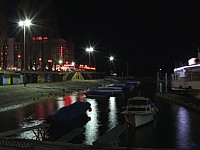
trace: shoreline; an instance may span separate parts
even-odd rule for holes
[[[7,111],[11,109],[15,109],[21,107],[40,101],[44,100],[48,98],[56,98],[56,97],[65,95],[70,94],[74,92],[78,92],[92,88],[102,86],[106,86],[104,85],[115,83],[120,81],[109,79],[110,80],[104,79],[99,79],[97,80],[90,80],[70,81],[50,82],[39,83],[35,83],[27,84],[25,87],[23,84],[13,85],[8,85],[0,86],[0,112]]]

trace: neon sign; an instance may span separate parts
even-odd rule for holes
[[[36,41],[49,40],[47,39],[49,38],[45,37],[37,36],[39,37],[34,37],[31,39],[35,41],[36,39]]]

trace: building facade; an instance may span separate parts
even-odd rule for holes
[[[59,70],[60,66],[62,66],[66,64],[72,64],[73,60],[74,60],[73,51],[73,44],[63,39],[50,39],[46,36],[43,37],[39,36],[37,37],[33,37],[30,43],[26,42],[25,55],[26,70],[51,70],[49,71]],[[5,49],[1,49],[0,54],[0,66],[2,70],[4,65],[5,70],[23,70],[24,66],[24,54],[23,43],[21,42],[16,42],[18,41],[14,38],[8,38],[7,41],[7,45]]]

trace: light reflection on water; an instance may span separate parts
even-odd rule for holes
[[[0,131],[6,131],[15,129],[19,128],[23,128],[35,126],[40,124],[45,123],[45,118],[51,113],[62,107],[70,105],[75,102],[78,101],[88,101],[91,105],[92,110],[91,112],[87,111],[87,115],[92,119],[86,123],[84,128],[84,132],[85,138],[83,142],[84,143],[90,145],[100,136],[104,134],[104,133],[112,128],[117,125],[117,110],[116,99],[115,97],[111,97],[108,99],[104,100],[100,100],[85,98],[84,95],[80,95],[80,94],[75,93],[71,95],[67,95],[63,97],[59,97],[55,99],[51,99],[40,102],[23,107],[3,112],[0,113],[0,117],[5,119],[0,126]],[[35,134],[31,131],[27,131],[22,133],[21,133],[15,138],[36,139]],[[7,126],[2,126],[2,124],[7,124],[9,125]],[[100,131],[102,126],[104,131]],[[10,121],[9,118],[13,118]],[[37,133],[37,131],[34,132]]]
[[[188,149],[190,148],[192,143],[191,136],[191,121],[188,110],[186,108],[182,107],[181,106],[178,110],[177,115],[177,132],[176,136],[177,140],[177,147],[179,147],[181,149]]]
[[[35,133],[34,135],[32,131],[28,131],[20,133],[19,137],[16,138],[27,139],[31,139],[36,140],[36,138],[35,134],[36,134],[37,136],[38,132],[39,131],[35,130]],[[24,122],[24,124],[22,128],[32,127],[43,123],[43,121],[41,120],[35,120],[28,122]],[[40,138],[42,138],[41,136]]]
[[[99,112],[97,102],[93,99],[87,99],[87,100],[91,105],[92,111],[88,112],[87,113],[90,118],[91,116],[91,120],[88,122],[87,123],[85,126],[85,133],[84,131],[85,138],[84,143],[88,145],[92,145],[90,144],[97,139],[99,135],[98,129],[99,127],[99,123],[98,116]]]
[[[116,102],[117,98],[115,97],[110,97],[108,100],[104,101],[105,100],[100,100],[100,101],[108,103],[108,106],[106,107],[98,107],[102,105],[98,105],[98,101],[94,99],[86,99],[91,105],[92,111],[87,113],[89,117],[90,115],[91,119],[85,126],[85,131],[84,136],[85,134],[85,139],[83,142],[83,144],[92,145],[92,144],[98,137],[102,135],[99,130],[101,130],[100,128],[104,125],[106,129],[106,132],[110,130],[116,126],[119,122],[118,123],[117,108]],[[108,117],[102,115],[106,114],[104,113],[108,113]],[[106,126],[104,123],[105,120],[103,119],[107,119],[106,122],[107,122]]]
[[[84,98],[84,96],[77,95],[77,93],[60,97],[56,99],[50,99],[33,104],[23,107],[2,112],[0,112],[1,123],[0,126],[0,132],[11,130],[19,128],[23,128],[32,126],[40,124],[44,122],[47,115],[55,111],[60,108],[71,104],[78,100],[81,101],[85,100],[91,103],[92,111],[87,113],[91,120],[86,123],[84,127],[84,139],[82,139],[81,143],[91,145],[97,138],[101,136],[114,127],[119,124],[119,105],[121,98],[110,97],[110,98],[105,100],[93,99]],[[130,145],[130,146],[134,147],[171,148],[186,149],[200,148],[200,139],[199,141],[200,132],[199,128],[200,124],[200,118],[198,112],[194,112],[183,107],[177,105],[161,102],[160,101],[159,105],[159,112],[156,121],[146,126],[137,129],[135,135],[131,133],[131,137],[127,143],[120,143],[124,146]],[[35,139],[33,132],[24,132],[17,136],[18,138]]]
[[[117,125],[118,121],[117,114],[117,110],[116,105],[117,107],[116,102],[116,97],[110,97],[109,100],[109,110],[110,110],[108,114],[109,117],[108,128],[109,126],[108,130],[110,130]]]

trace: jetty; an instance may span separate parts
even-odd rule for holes
[[[164,101],[176,103],[176,104],[181,105],[188,108],[193,110],[200,111],[200,103],[199,99],[196,98],[189,95],[182,95],[170,92],[165,93],[164,91],[163,93],[157,92],[155,96],[156,101],[159,100],[164,100]]]
[[[126,122],[125,124],[120,124],[113,128],[109,131],[99,138],[94,142],[93,141],[93,145],[99,147],[99,146],[102,147],[115,147],[116,145],[116,141],[122,133],[126,130],[127,126]]]
[[[36,138],[36,140],[38,140],[42,141],[46,139],[47,135],[47,131],[50,126],[50,124],[40,124],[35,126],[29,127],[16,129],[3,132],[0,132],[0,137],[7,137],[19,134],[23,132],[30,131],[32,131],[34,134]]]

